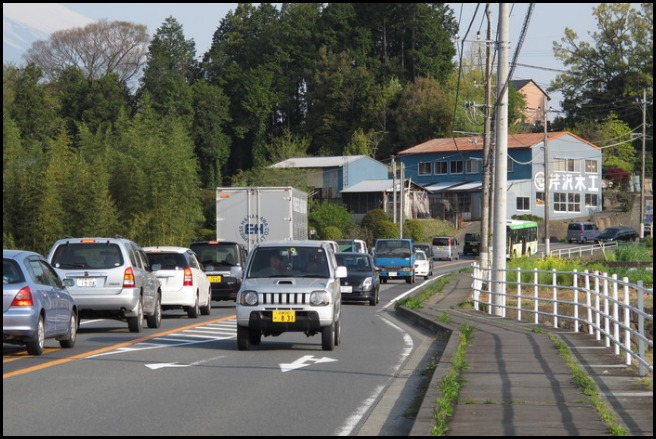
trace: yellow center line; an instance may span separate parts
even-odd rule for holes
[[[14,377],[74,361],[87,358],[87,357],[104,353],[123,347],[130,346],[142,342],[167,335],[205,325],[224,321],[234,319],[234,315],[210,321],[194,324],[143,337],[126,342],[116,344],[96,350],[75,355],[65,358],[51,361],[42,364],[21,369],[3,374],[3,379]]]

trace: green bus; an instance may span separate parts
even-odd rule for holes
[[[513,220],[508,220],[506,233],[507,247],[506,245],[507,252],[507,259],[525,256],[530,256],[536,254],[538,250],[538,223],[535,221]]]

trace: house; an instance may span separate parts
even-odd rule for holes
[[[386,179],[378,180],[364,180],[342,191],[342,197],[345,207],[354,214],[355,219],[359,222],[371,209],[382,209],[389,214],[390,218],[399,220],[401,211],[401,191],[400,180]],[[406,178],[403,185],[403,219],[431,218],[429,207],[428,193],[426,189]]]
[[[432,216],[440,218],[439,211],[435,207],[441,205],[444,212],[457,211],[465,221],[480,220],[482,207],[483,137],[462,137],[433,139],[399,152],[398,156],[405,169],[405,176],[425,188],[429,193]],[[549,188],[549,216],[550,220],[587,217],[602,210],[602,194],[601,181],[602,149],[569,132],[547,132]],[[510,134],[508,138],[507,185],[507,215],[509,220],[513,215],[530,214],[545,218],[545,190],[544,133]]]
[[[519,92],[524,95],[526,103],[524,114],[526,118],[526,123],[533,127],[542,127],[545,119],[545,115],[544,110],[548,111],[547,103],[550,99],[546,92],[541,88],[532,80],[511,80],[511,85]]]
[[[365,155],[348,156],[310,157],[301,157],[291,158],[269,166],[275,168],[293,168],[309,170],[308,185],[316,189],[316,193],[311,198],[322,200],[342,199],[341,191],[366,180],[379,179],[389,179],[389,173],[387,165]]]

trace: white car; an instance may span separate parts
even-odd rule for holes
[[[424,276],[425,279],[428,279],[432,274],[432,263],[426,255],[426,254],[423,250],[415,249],[415,261],[414,266],[415,272],[415,276]]]
[[[176,309],[182,309],[186,311],[189,318],[197,318],[199,314],[210,315],[211,311],[211,285],[207,276],[193,251],[189,248],[172,246],[143,247],[153,271],[159,280],[161,285],[162,298],[161,302],[163,310]]]

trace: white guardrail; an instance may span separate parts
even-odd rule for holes
[[[651,330],[646,330],[646,324],[653,328],[653,304],[650,312],[645,311],[644,302],[647,295],[653,299],[653,288],[645,288],[642,281],[631,285],[626,277],[619,281],[614,273],[611,277],[606,273],[579,271],[566,272],[553,270],[506,270],[501,283],[492,276],[492,268],[484,269],[474,262],[472,280],[474,309],[535,324],[552,322],[554,328],[567,328],[577,332],[586,331],[599,341],[603,340],[607,348],[613,348],[616,356],[624,352],[627,367],[637,362],[640,376],[646,376],[646,370],[653,374],[653,361],[646,358],[646,350],[653,351],[653,342]]]
[[[583,258],[589,256],[593,256],[599,252],[603,253],[608,250],[616,250],[618,246],[618,242],[612,242],[612,243],[588,245],[555,249],[549,252],[550,256],[562,258]]]

